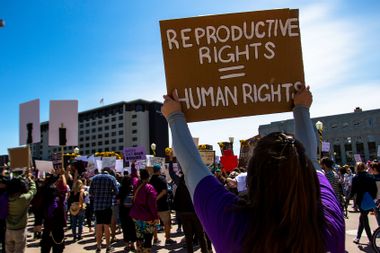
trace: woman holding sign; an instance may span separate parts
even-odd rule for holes
[[[257,144],[249,163],[247,179],[247,187],[248,197],[246,201],[229,192],[215,179],[204,165],[194,144],[176,93],[171,97],[166,94],[162,112],[170,126],[173,140],[173,144],[178,160],[181,164],[197,215],[214,245],[217,252],[284,252],[301,253],[344,252],[344,221],[342,212],[331,187],[328,181],[321,171],[316,158],[316,138],[310,118],[309,111],[312,101],[312,96],[308,88],[302,88],[295,96],[294,101],[295,137],[284,133],[273,133],[261,139]]]

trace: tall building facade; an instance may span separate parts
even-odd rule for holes
[[[314,126],[317,121],[321,121],[323,124],[322,140],[330,143],[330,154],[335,160],[337,164],[352,164],[355,162],[354,155],[359,153],[362,161],[378,159],[377,153],[380,143],[380,109],[364,111],[357,107],[354,112],[350,113],[314,118],[312,120]],[[259,126],[259,135],[265,135],[272,132],[281,131],[292,133],[294,132],[294,120],[286,120],[284,121],[273,122],[267,125],[263,125]],[[316,130],[316,138],[318,138]]]
[[[162,103],[146,101],[142,99],[128,102],[120,102],[78,113],[78,139],[78,147],[81,155],[90,155],[96,152],[113,151],[121,152],[124,147],[132,147],[141,146],[145,147],[147,154],[153,153],[150,148],[152,143],[156,143],[156,156],[164,156],[164,149],[169,146],[168,135],[168,125],[160,110]],[[41,142],[32,145],[32,156],[36,159],[50,160],[53,153],[61,152],[61,147],[48,147],[48,131],[49,125],[47,121],[41,124]],[[64,147],[64,153],[68,152],[72,153],[75,147]]]

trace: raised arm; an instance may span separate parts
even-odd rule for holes
[[[167,95],[163,96],[165,100],[161,110],[168,122],[171,129],[173,144],[174,149],[178,160],[181,165],[190,194],[193,197],[196,186],[205,176],[211,175],[207,167],[203,163],[198,150],[194,143],[183,113],[182,112],[180,103],[179,103],[177,94],[173,92],[173,98]]]
[[[308,86],[307,88],[303,88],[296,93],[294,98],[294,102],[295,106],[293,110],[294,119],[295,125],[295,136],[304,146],[306,153],[308,157],[312,162],[316,170],[321,170],[320,166],[317,160],[317,141],[312,122],[310,118],[310,114],[309,109],[312,103],[312,95],[310,91]]]

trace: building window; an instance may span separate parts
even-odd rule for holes
[[[105,119],[104,122],[107,123],[109,122],[109,119]]]
[[[136,116],[138,115],[134,114],[132,115],[132,119],[134,119],[138,117]]]
[[[81,135],[85,134],[84,133],[82,129],[79,133]]]
[[[116,151],[116,147],[112,147],[112,151]]]
[[[374,142],[368,142],[369,158],[371,160],[373,160],[377,158],[377,156],[376,143]]]
[[[100,126],[98,129],[99,132],[103,130],[102,126],[101,128]]]
[[[80,124],[80,129],[82,129],[84,127],[83,124]]]
[[[88,140],[90,139],[88,135],[86,138],[85,136],[85,140],[88,141],[90,141]]]
[[[133,141],[137,141],[137,137],[133,137],[132,140]]]
[[[112,117],[111,120],[113,122],[117,121],[116,120],[116,117]]]
[[[89,147],[90,146],[88,142],[87,144],[86,142],[85,147]]]
[[[120,130],[119,133],[119,135],[123,135],[123,130]]]
[[[104,149],[100,148],[99,147],[98,152],[103,152],[103,150]]]
[[[116,127],[115,123],[114,125],[111,126],[112,129],[115,129]]]
[[[96,122],[94,120],[91,125],[94,126],[96,125]]]
[[[92,147],[95,147],[96,145],[96,143],[94,141],[92,144]]]
[[[116,143],[116,139],[112,139],[111,143],[114,144]]]
[[[132,134],[136,134],[137,133],[137,129],[133,129],[135,130],[132,130]]]
[[[82,144],[78,147],[83,148],[83,145]]]
[[[86,123],[86,127],[89,127],[91,125],[88,123]]]
[[[137,124],[137,122],[132,122],[132,126],[136,126]]]
[[[85,139],[82,137],[78,140],[81,142]]]
[[[144,106],[142,105],[136,105],[135,107],[135,111],[138,112],[140,111],[144,111]]]
[[[91,133],[90,132],[90,130],[88,129],[84,132],[87,134]]]
[[[119,120],[122,120],[123,118],[122,114],[121,116],[118,117]]]
[[[98,124],[102,124],[103,122],[104,121],[100,120],[99,119]]]
[[[122,151],[123,150],[123,146],[119,146],[119,150]]]
[[[98,137],[99,139],[103,137],[102,134],[98,134]]]
[[[344,145],[346,157],[347,158],[347,162],[350,163],[354,160],[353,159],[352,147],[351,143],[348,143]]]
[[[95,133],[96,131],[96,129],[94,127],[92,130],[92,133]]]
[[[105,152],[108,152],[109,150],[109,148],[107,146],[105,149]]]
[[[92,149],[92,154],[95,154],[96,150],[94,149]]]
[[[99,141],[98,144],[99,146],[103,145],[102,141]]]
[[[104,130],[105,128],[105,130],[109,130],[109,126],[105,126]]]
[[[89,155],[90,151],[89,153],[89,150],[86,150],[85,153],[87,155]]]
[[[96,139],[96,135],[93,135],[92,138],[92,140],[95,140]]]
[[[112,132],[111,135],[112,136],[116,136],[116,132]]]
[[[105,137],[109,137],[109,133],[105,133]]]
[[[119,123],[118,127],[123,127],[123,123]]]
[[[105,143],[105,145],[108,145],[109,144],[109,140],[106,140]]]
[[[119,142],[123,143],[122,142],[124,141],[123,138],[119,138]]]

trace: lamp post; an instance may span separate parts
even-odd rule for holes
[[[320,160],[321,158],[321,153],[322,155],[321,149],[322,149],[323,133],[323,123],[321,121],[317,121],[315,125],[318,132],[319,140],[319,152],[318,156]]]
[[[74,148],[74,153],[78,156],[80,152],[80,149],[77,147]]]
[[[151,146],[150,146],[153,153],[153,156],[156,156],[156,144],[154,143],[152,143]]]

